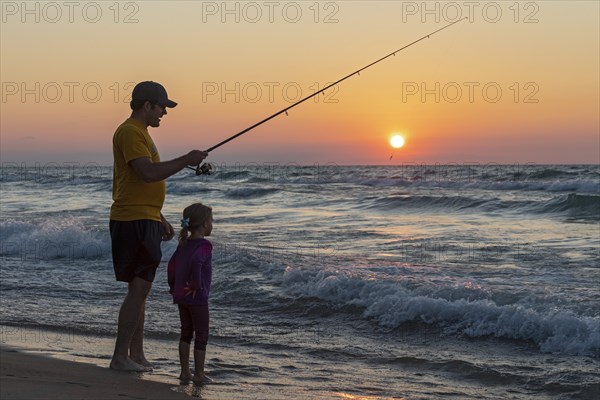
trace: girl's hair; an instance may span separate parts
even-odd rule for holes
[[[179,244],[186,244],[190,233],[204,224],[212,215],[212,208],[201,203],[194,203],[183,210],[182,228],[179,234]]]

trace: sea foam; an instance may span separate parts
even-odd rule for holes
[[[0,222],[0,236],[1,240],[0,255],[7,256],[14,256],[29,260],[40,259],[105,259],[110,257],[111,251],[110,238],[107,231],[97,231],[86,227],[81,219],[69,216],[59,218],[55,217],[43,219],[39,221],[19,221],[12,219]]]
[[[335,307],[339,308],[350,305],[361,307],[363,317],[376,321],[379,325],[390,328],[398,328],[404,323],[412,321],[438,325],[447,334],[474,337],[494,336],[501,338],[534,341],[543,352],[579,355],[600,356],[600,318],[577,315],[571,311],[558,308],[549,303],[544,309],[533,309],[518,303],[499,305],[490,299],[481,298],[471,299],[472,288],[462,288],[464,297],[451,300],[435,296],[437,289],[421,290],[407,288],[396,282],[369,281],[339,273],[288,268],[284,273],[283,282],[288,291],[299,298],[311,297],[326,301]]]

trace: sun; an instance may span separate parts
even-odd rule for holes
[[[399,135],[395,135],[390,139],[390,143],[393,148],[400,148],[404,146],[405,141],[403,137]]]

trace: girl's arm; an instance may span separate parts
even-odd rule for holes
[[[203,267],[211,260],[212,254],[212,245],[209,243],[203,243],[194,254],[192,261],[192,271],[190,283],[190,288],[196,291],[202,291],[203,288],[202,283],[201,275]]]

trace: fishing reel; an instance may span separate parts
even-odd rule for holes
[[[195,174],[198,176],[203,175],[210,175],[213,173],[214,167],[212,164],[208,163],[204,163],[202,164],[197,166],[195,170]]]
[[[189,166],[185,167],[194,171],[196,176],[205,175],[210,175],[212,174],[214,169],[215,169],[213,165],[209,163],[202,163],[204,164],[199,164],[196,168]]]

